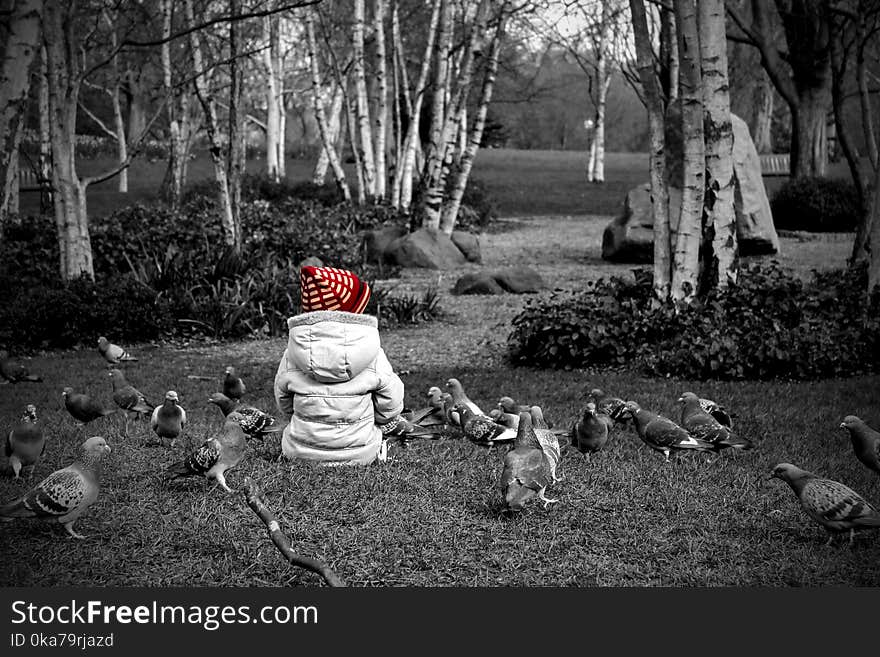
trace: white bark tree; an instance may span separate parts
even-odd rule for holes
[[[387,0],[374,0],[374,34],[376,49],[376,63],[375,78],[377,94],[374,137],[375,141],[374,151],[375,155],[376,178],[375,195],[376,199],[380,200],[385,198],[386,194],[387,172],[386,167],[386,138],[388,107],[388,93],[385,36],[385,18],[387,11]]]
[[[266,160],[267,172],[270,178],[277,181],[284,177],[286,155],[285,151],[284,116],[285,111],[284,100],[284,61],[281,46],[281,17],[277,15],[263,17],[263,38],[265,43],[263,53],[263,63],[266,74],[266,102],[267,108],[266,131]]]
[[[365,0],[354,0],[353,6],[352,43],[353,69],[355,93],[355,106],[358,134],[357,141],[352,137],[352,144],[356,146],[359,153],[362,169],[366,196],[371,200],[376,199],[376,170],[366,82],[364,44],[365,12]]]

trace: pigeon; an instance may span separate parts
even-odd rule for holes
[[[497,408],[507,413],[516,415],[518,421],[518,414],[521,412],[530,412],[531,407],[526,405],[518,405],[510,396],[504,396],[499,399]]]
[[[428,426],[443,425],[447,424],[447,419],[444,411],[443,402],[443,394],[439,387],[431,386],[427,392],[428,406],[412,412],[411,416],[406,419],[413,423],[422,426]]]
[[[552,483],[551,467],[547,457],[533,429],[531,413],[521,412],[513,449],[504,456],[502,473],[499,486],[503,496],[505,507],[510,511],[521,510],[529,499],[536,497],[543,502],[545,510],[549,504],[559,501],[545,497],[546,488]]]
[[[856,458],[868,468],[880,475],[880,432],[873,429],[857,416],[847,415],[839,426],[848,431]]]
[[[714,401],[700,397],[699,402],[702,409],[714,418],[721,424],[731,431],[733,428],[733,422],[732,415],[726,411],[724,407]]]
[[[408,437],[421,436],[435,436],[437,431],[416,425],[402,416],[399,415],[380,427],[384,438],[394,438],[398,440],[404,440]]]
[[[71,415],[83,425],[102,417],[118,412],[114,409],[106,409],[87,394],[83,393],[75,393],[71,387],[64,387],[62,394],[63,399],[66,408]]]
[[[625,420],[627,415],[624,400],[608,395],[602,389],[594,388],[590,391],[589,395],[596,406],[597,412],[601,415],[609,416],[614,422]]]
[[[223,394],[232,399],[239,401],[246,391],[246,387],[242,379],[236,376],[234,367],[230,366],[225,369],[225,376],[223,384]]]
[[[514,413],[506,412],[500,408],[494,408],[487,415],[497,423],[514,430],[518,429],[519,415]]]
[[[458,412],[454,410],[455,403],[451,394],[447,392],[442,395],[441,399],[444,415],[447,421],[447,424],[461,427],[461,419]]]
[[[588,402],[581,419],[574,422],[571,429],[571,444],[588,459],[590,454],[600,451],[604,447],[608,440],[610,430],[615,423],[609,416],[597,413],[597,408],[595,402]]]
[[[0,520],[9,521],[18,518],[56,519],[72,537],[79,539],[86,538],[73,530],[73,525],[83,512],[97,499],[99,491],[101,459],[112,451],[103,437],[98,436],[87,439],[82,445],[83,454],[80,459],[69,466],[54,472],[19,499],[6,504],[0,507]]]
[[[770,478],[778,478],[788,483],[798,498],[804,511],[815,521],[824,527],[829,535],[826,545],[830,544],[835,534],[849,531],[849,545],[853,543],[854,532],[861,529],[880,528],[880,512],[850,488],[838,482],[822,478],[788,463],[780,463],[773,468]]]
[[[179,400],[178,395],[174,390],[166,392],[163,404],[155,408],[151,416],[150,424],[152,429],[161,440],[170,439],[172,448],[182,432],[187,420],[186,411],[178,404]]]
[[[461,425],[465,438],[477,444],[492,447],[494,443],[513,440],[516,436],[516,432],[495,422],[488,416],[481,414],[474,414],[470,408],[463,404],[457,404],[452,408],[461,417]]]
[[[43,379],[38,376],[30,374],[24,365],[20,362],[11,358],[6,350],[0,350],[0,377],[2,377],[4,383],[35,382],[41,382]]]
[[[242,406],[239,401],[230,398],[224,394],[218,392],[211,395],[208,399],[209,403],[216,404],[226,418],[231,412],[235,412],[241,416],[239,422],[242,429],[249,438],[264,438],[265,434],[282,431],[285,426],[277,424],[274,417],[256,408],[249,406]]]
[[[460,404],[468,407],[473,414],[485,416],[485,414],[474,402],[469,399],[463,389],[462,385],[458,379],[451,378],[447,381],[446,386],[451,394],[456,405]]]
[[[173,464],[166,469],[166,480],[172,480],[193,476],[203,476],[209,479],[214,479],[226,492],[235,492],[227,486],[224,472],[233,468],[243,459],[248,438],[242,428],[245,418],[234,410],[227,416],[223,427],[218,436],[208,439],[197,449],[193,451],[182,461]]]
[[[543,416],[542,409],[538,406],[531,406],[529,412],[532,422],[533,429],[549,464],[552,483],[560,482],[561,478],[556,476],[556,470],[561,458],[561,449],[558,437],[567,433],[551,430],[548,425]]]
[[[706,451],[715,449],[712,444],[701,439],[693,436],[672,420],[643,409],[635,401],[627,401],[624,406],[635,422],[638,435],[644,443],[653,449],[663,453],[668,463],[671,450],[695,450]]]
[[[8,434],[5,446],[5,454],[14,473],[14,478],[18,479],[23,468],[28,468],[29,476],[32,476],[34,468],[45,451],[46,440],[41,427],[37,425],[36,406],[29,404],[19,422]]]
[[[118,364],[124,361],[136,362],[139,360],[121,347],[108,341],[106,337],[102,336],[98,338],[98,351],[107,362],[111,364]]]
[[[747,439],[735,436],[728,427],[724,425],[704,409],[700,399],[697,395],[691,392],[684,392],[677,401],[681,406],[681,426],[694,437],[711,443],[716,451],[720,451],[725,448],[731,448],[743,450],[753,449],[754,445]]]
[[[119,407],[125,411],[131,411],[136,413],[138,417],[142,414],[150,414],[154,409],[154,405],[149,402],[142,393],[128,383],[123,373],[118,369],[110,369],[109,374],[113,388],[113,400]]]

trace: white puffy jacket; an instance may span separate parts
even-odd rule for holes
[[[278,408],[287,424],[282,435],[282,452],[288,458],[299,458],[316,461],[367,464],[375,460],[382,444],[381,426],[399,415],[403,409],[404,385],[394,372],[381,346],[375,317],[339,311],[315,311],[288,318],[289,340],[275,377],[275,395]]]

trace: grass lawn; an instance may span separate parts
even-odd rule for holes
[[[501,514],[497,484],[502,456],[459,440],[424,441],[392,449],[392,462],[365,468],[323,468],[277,461],[278,444],[255,444],[228,480],[234,488],[250,475],[265,489],[269,504],[298,551],[324,559],[352,586],[579,585],[880,585],[880,536],[877,531],[858,536],[854,549],[823,547],[824,531],[806,517],[787,485],[766,478],[773,465],[784,460],[847,484],[871,501],[880,502],[880,480],[854,459],[848,439],[837,426],[844,415],[854,412],[876,427],[880,425],[879,376],[808,383],[723,383],[646,379],[633,372],[547,371],[509,367],[502,356],[511,318],[522,306],[525,297],[454,297],[448,292],[458,273],[408,270],[394,284],[406,290],[439,283],[445,318],[431,325],[383,332],[383,346],[406,384],[407,405],[418,407],[427,388],[456,375],[476,402],[490,408],[502,394],[541,405],[554,425],[567,428],[582,407],[584,390],[595,385],[674,417],[676,396],[689,389],[722,402],[739,415],[736,429],[761,443],[752,453],[722,456],[716,463],[685,455],[667,466],[628,429],[617,429],[606,450],[587,462],[574,450],[563,454],[563,481],[549,492],[561,502],[545,510],[534,504],[512,519]],[[102,434],[113,447],[99,500],[76,525],[87,541],[69,540],[60,526],[29,522],[1,525],[0,552],[5,556],[0,582],[3,586],[102,585],[318,585],[318,576],[288,566],[267,538],[264,527],[238,495],[230,495],[199,480],[163,486],[161,470],[221,426],[219,411],[207,403],[209,393],[219,389],[224,366],[234,363],[248,384],[247,402],[272,410],[272,384],[284,339],[214,345],[130,345],[142,359],[126,368],[132,383],[157,402],[168,388],[177,390],[190,418],[186,439],[175,450],[155,446],[147,422],[136,423],[123,435],[119,417],[100,420],[83,432],[62,407],[61,389],[68,384],[110,402],[110,385],[104,364],[94,348],[38,355],[27,363],[46,382],[0,387],[0,431],[7,431],[27,403],[35,403],[51,442],[34,480],[72,461],[85,436]],[[529,264],[558,287],[573,289],[596,276],[629,270],[600,261],[598,237],[608,217],[596,216],[511,218],[483,237],[484,265]],[[848,240],[802,241],[783,237],[783,262],[802,270],[844,265]],[[23,493],[26,483],[1,478],[0,501]]]

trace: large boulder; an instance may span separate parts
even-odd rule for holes
[[[526,266],[516,266],[501,269],[494,272],[494,278],[503,289],[508,292],[520,294],[525,293],[534,293],[546,288],[546,284],[538,272],[531,268]]]
[[[449,269],[463,266],[467,261],[463,254],[453,242],[451,238],[441,231],[428,228],[423,228],[395,239],[389,246],[386,251],[394,263],[403,267],[417,267],[435,269]]]
[[[390,225],[367,231],[364,234],[364,245],[366,261],[377,264],[389,262],[388,249],[393,242],[407,233],[406,227],[401,226]]]
[[[482,262],[481,255],[480,245],[478,236],[470,232],[454,230],[451,235],[451,239],[456,246],[463,254],[468,261],[478,264]]]
[[[731,115],[733,131],[734,203],[740,255],[756,255],[779,253],[779,239],[774,226],[769,202],[763,182],[759,157],[745,122],[735,115]],[[653,210],[651,202],[650,185],[646,183],[630,190],[627,194],[622,213],[610,222],[603,233],[602,259],[621,262],[646,263],[653,261]],[[665,139],[666,168],[669,187],[669,215],[672,232],[676,230],[681,205],[682,169],[682,140],[680,120],[680,103],[673,103],[667,112]]]
[[[452,293],[456,295],[472,294],[483,295],[497,295],[504,294],[505,290],[501,287],[492,274],[487,272],[479,272],[475,273],[468,273],[459,278],[452,289]]]

